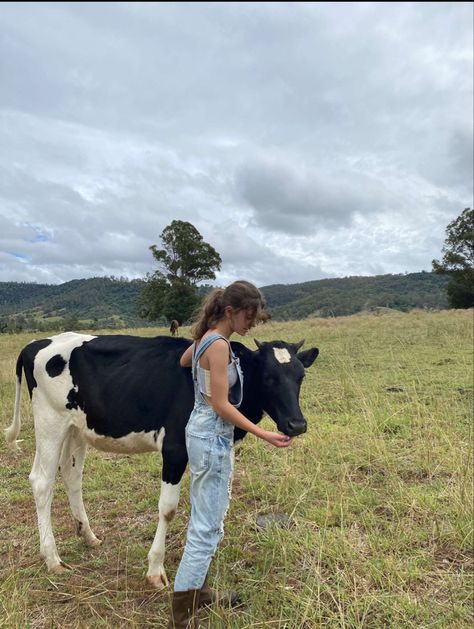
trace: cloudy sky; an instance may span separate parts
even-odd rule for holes
[[[221,255],[224,262],[215,282],[221,285],[242,277],[260,285],[301,282],[321,278],[430,270],[433,257],[439,258],[447,224],[473,203],[473,3],[177,3],[2,3],[0,21],[0,281],[64,282],[76,278],[110,275],[134,278],[156,269],[148,246],[160,243],[160,232],[174,219],[190,221]]]

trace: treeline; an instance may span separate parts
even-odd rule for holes
[[[312,281],[299,284],[285,285],[280,284],[267,286],[261,289],[265,296],[268,307],[274,319],[281,320],[298,320],[312,315],[321,317],[350,315],[362,311],[369,311],[380,307],[406,311],[416,308],[429,309],[443,309],[448,307],[446,292],[447,278],[430,272],[364,277],[360,276]]]
[[[105,277],[75,280],[59,285],[48,285],[10,282],[0,283],[0,332],[11,332],[24,330],[53,331],[57,330],[141,327],[151,324],[140,317],[138,309],[138,298],[143,286],[143,280],[129,280],[125,278]],[[153,324],[167,323],[164,319]]]
[[[0,282],[0,332],[77,330],[84,329],[118,329],[127,327],[164,326],[170,323],[164,316],[150,323],[139,315],[139,296],[143,287],[143,281],[111,277],[96,278],[75,280],[59,285],[45,285],[30,283]],[[343,316],[382,307],[405,311],[415,308],[430,309],[442,309],[448,307],[445,288],[449,278],[428,272],[400,275],[386,275],[370,277],[354,277],[320,280],[288,285],[279,284],[262,287],[270,313],[275,320],[296,320],[311,316]],[[208,284],[199,289],[201,296],[212,288]]]

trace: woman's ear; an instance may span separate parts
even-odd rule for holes
[[[229,305],[224,308],[224,315],[228,318],[230,318],[231,317],[233,313],[233,309],[232,306]]]

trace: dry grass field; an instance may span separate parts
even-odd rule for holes
[[[247,436],[237,456],[232,504],[226,522],[226,535],[212,566],[211,578],[241,590],[246,603],[239,611],[213,610],[210,627],[295,629],[332,628],[456,628],[473,626],[472,474],[472,421],[473,399],[472,347],[473,311],[390,313],[283,323],[271,322],[257,329],[254,336],[263,341],[306,339],[305,348],[316,345],[321,353],[303,383],[301,404],[310,429],[286,450],[278,450]],[[60,554],[72,569],[59,576],[48,575],[40,555],[34,503],[28,480],[34,454],[34,435],[30,405],[24,390],[22,409],[21,453],[0,444],[0,626],[10,628],[165,627],[170,591],[155,592],[145,582],[146,558],[156,526],[161,463],[158,455],[120,456],[89,450],[84,477],[84,500],[93,529],[105,541],[98,549],[89,549],[76,537],[63,486],[58,480],[53,505],[53,524]],[[0,340],[0,422],[3,428],[10,424],[14,400],[14,366],[19,351],[31,338],[27,335],[1,335]],[[187,474],[179,508],[168,535],[166,568],[172,580],[183,548],[189,508]],[[289,528],[256,526],[258,514],[283,513],[290,517]],[[142,335],[169,334],[164,329],[127,331]]]

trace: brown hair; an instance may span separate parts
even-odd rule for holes
[[[191,331],[194,339],[199,340],[210,329],[215,326],[224,315],[224,311],[226,307],[231,306],[235,312],[245,310],[254,314],[257,321],[265,321],[270,317],[264,310],[264,300],[262,295],[258,289],[252,284],[244,280],[239,280],[229,285],[226,289],[219,288],[212,290],[204,299],[199,309],[193,319],[193,323]]]

